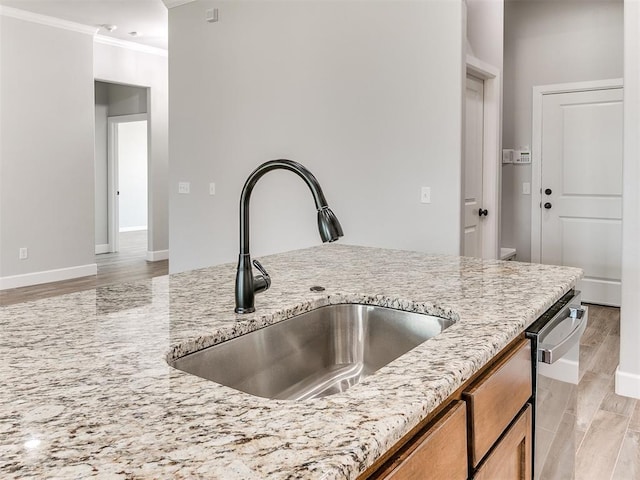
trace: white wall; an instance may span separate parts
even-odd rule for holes
[[[147,113],[148,103],[146,88],[137,87],[126,85],[112,84],[108,84],[109,88],[109,116],[114,116]]]
[[[93,40],[90,34],[38,24],[0,14],[0,66],[2,73],[0,123],[1,136],[0,159],[2,174],[0,181],[0,216],[3,222],[0,237],[0,289],[16,286],[31,274],[64,268],[73,275],[95,273],[94,246],[94,100],[92,58]],[[29,259],[18,260],[19,247],[28,247]]]
[[[238,252],[238,200],[243,183],[253,169],[268,159],[289,158],[305,164],[319,179],[328,200],[343,225],[346,243],[457,254],[460,247],[461,98],[463,71],[463,14],[461,1],[442,0],[425,2],[223,1],[197,1],[169,10],[171,95],[170,100],[170,235],[172,272],[236,260]],[[305,184],[289,172],[274,172],[263,178],[254,190],[251,211],[251,252],[256,256],[320,243],[312,199]],[[420,186],[432,187],[432,204],[419,204]],[[208,23],[203,19],[206,8],[219,8],[220,22]],[[178,195],[177,182],[191,181],[191,195]],[[216,182],[216,196],[208,195],[208,182]]]
[[[633,397],[640,398],[640,329],[640,252],[640,197],[638,189],[640,182],[640,3],[636,0],[625,0],[624,28],[625,32],[624,46],[625,50],[624,61],[624,107],[623,214],[622,291],[622,299],[620,333],[620,362],[616,374],[616,393]]]
[[[109,97],[108,84],[96,82],[95,87],[95,191],[95,245],[105,245],[109,243],[108,234],[108,161],[107,150],[108,128],[107,121],[109,105]]]
[[[615,78],[621,78],[623,74],[623,5],[621,0],[594,0],[577,2],[569,0],[506,0],[505,8],[503,148],[516,148],[523,146],[531,146],[532,86]],[[531,167],[527,165],[504,165],[502,171],[502,246],[516,247],[518,260],[529,261],[531,252],[531,196],[522,194],[522,182],[531,182]]]
[[[468,53],[481,60],[497,68],[502,72],[504,48],[504,0],[467,0],[467,27]]]
[[[149,236],[148,249],[156,259],[164,258],[168,251],[168,156],[168,80],[166,56],[134,50],[115,45],[96,42],[94,48],[94,73],[97,80],[108,82],[148,87],[148,107],[150,140],[149,145]]]

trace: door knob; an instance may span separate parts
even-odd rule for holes
[[[547,189],[546,188],[544,192],[546,195],[550,195],[552,194],[552,190],[548,188]]]
[[[486,216],[488,215],[488,210],[486,209],[483,210],[481,207],[478,212],[479,217]]]
[[[552,208],[552,204],[548,202],[547,201],[544,205],[545,210],[546,209],[550,209]]]

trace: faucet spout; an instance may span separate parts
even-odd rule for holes
[[[254,302],[255,294],[267,290],[272,282],[266,270],[256,260],[252,263],[262,274],[254,276],[252,270],[252,264],[249,251],[249,231],[250,227],[249,214],[249,207],[252,190],[259,179],[267,172],[278,169],[288,170],[298,175],[308,186],[313,196],[317,211],[319,232],[323,242],[333,242],[343,235],[343,230],[337,218],[328,206],[320,185],[314,175],[305,167],[299,163],[284,159],[266,161],[250,174],[243,187],[240,198],[240,249],[235,289],[236,313],[250,313],[255,311]]]

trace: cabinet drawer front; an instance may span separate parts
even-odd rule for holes
[[[463,393],[463,398],[467,401],[469,408],[470,445],[471,461],[475,468],[532,395],[531,349],[529,340],[522,340],[512,351],[490,368],[488,372]]]
[[[520,415],[502,439],[496,446],[476,473],[473,480],[493,480],[497,479],[510,480],[527,480],[531,478],[532,446],[532,409],[530,404]]]
[[[438,421],[423,434],[418,436],[408,449],[395,460],[393,469],[382,478],[397,480],[465,480],[468,474],[467,463],[466,408],[464,402],[455,402],[453,408],[449,409]]]

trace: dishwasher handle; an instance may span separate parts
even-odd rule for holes
[[[581,305],[569,305],[545,326],[539,333],[539,338],[543,341],[538,346],[538,361],[549,364],[553,363],[565,355],[572,348],[579,343],[581,337],[585,331],[588,319],[588,308]],[[569,329],[569,332],[561,339],[552,343],[545,343],[544,338],[548,337],[555,329]]]

